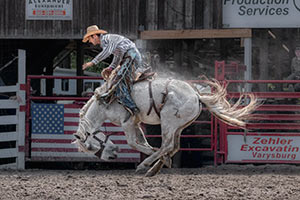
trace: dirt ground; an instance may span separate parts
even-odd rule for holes
[[[136,173],[133,169],[119,170],[49,170],[33,169],[22,171],[0,171],[0,200],[32,200],[36,199],[51,200],[69,199],[78,200],[78,199],[99,200],[124,200],[143,199],[150,200],[155,199],[159,200],[164,199],[172,200],[203,199],[207,199],[211,200],[218,199],[239,199],[260,199],[265,200],[269,199],[284,200],[289,199],[300,200],[300,166],[290,165],[262,165],[258,166],[248,165],[225,165],[217,167],[209,166],[200,168],[180,169],[162,169],[161,173],[154,177],[148,178]]]

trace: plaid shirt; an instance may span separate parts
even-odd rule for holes
[[[134,43],[130,40],[120,35],[114,34],[106,34],[100,36],[100,46],[103,49],[92,61],[95,65],[106,58],[112,54],[114,55],[113,61],[110,65],[113,69],[117,67],[121,62],[124,55],[128,50],[134,48],[138,51]]]

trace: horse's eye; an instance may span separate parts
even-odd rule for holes
[[[114,147],[110,145],[106,148],[109,150],[112,150],[113,148]]]

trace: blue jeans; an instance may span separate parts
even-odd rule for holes
[[[135,49],[131,49],[124,55],[120,70],[118,71],[116,76],[118,80],[116,84],[116,89],[115,94],[121,104],[126,107],[132,111],[137,108],[136,104],[133,100],[130,93],[131,93],[133,83],[134,79],[134,74],[136,70],[137,69],[142,66],[141,65],[142,61],[140,53]]]

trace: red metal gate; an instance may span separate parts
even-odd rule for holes
[[[228,86],[228,90],[229,98],[237,98],[241,95],[237,88],[244,88],[248,83],[257,97],[263,103],[254,114],[249,122],[247,132],[238,128],[229,126],[222,122],[218,122],[219,134],[219,145],[216,151],[217,158],[217,163],[300,163],[300,126],[299,122],[300,118],[300,92],[290,91],[288,84],[292,84],[299,83],[299,81],[277,80],[252,80],[248,81],[240,80],[225,79],[226,73],[226,68],[224,71],[225,62],[216,62],[216,77],[225,82]],[[217,74],[221,71],[222,74]]]

